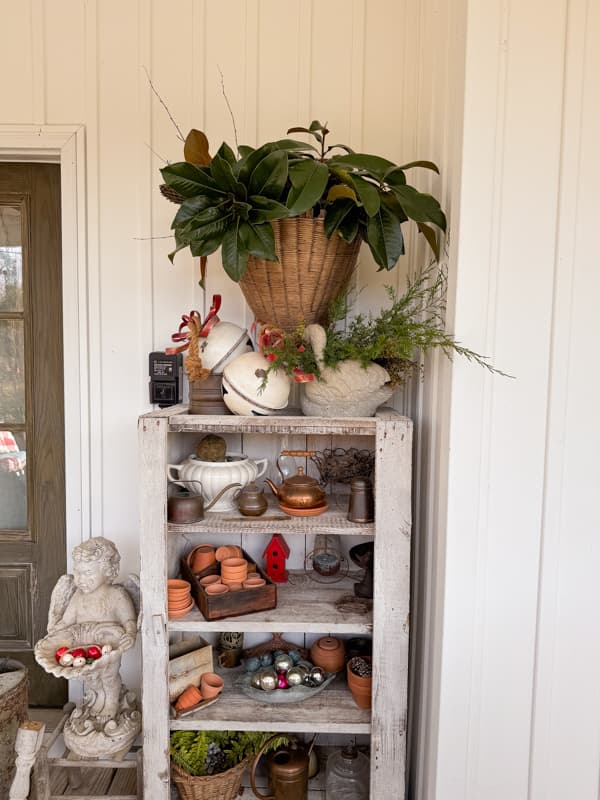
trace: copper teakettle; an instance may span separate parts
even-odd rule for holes
[[[325,492],[321,489],[317,480],[304,474],[304,467],[298,467],[296,476],[285,478],[278,460],[277,466],[283,482],[278,488],[270,479],[264,479],[280,503],[291,508],[300,509],[309,509],[316,508],[324,504],[326,500]],[[300,451],[284,450],[280,455],[293,456],[305,456],[310,455],[315,451]]]
[[[255,784],[255,772],[262,753],[273,739],[278,738],[280,734],[276,734],[267,741],[254,760],[251,772],[251,784],[253,792],[259,800],[307,800],[308,794],[309,762],[309,753],[301,744],[293,739],[288,747],[277,748],[267,759],[269,779],[269,795],[264,795],[260,793]]]

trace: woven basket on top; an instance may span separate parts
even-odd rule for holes
[[[243,774],[250,765],[252,758],[251,755],[235,766],[225,772],[211,776],[192,776],[181,769],[171,760],[171,774],[172,780],[176,785],[182,800],[234,800],[238,797]]]
[[[326,323],[329,306],[346,287],[357,261],[361,240],[358,236],[350,246],[335,233],[330,240],[325,234],[322,218],[304,216],[274,221],[275,249],[280,263],[262,260],[251,256],[246,269],[239,283],[247,302],[258,321],[290,331],[295,329],[299,323]]]

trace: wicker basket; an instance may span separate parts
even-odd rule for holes
[[[171,773],[172,781],[176,785],[182,800],[236,800],[240,792],[241,781],[244,773],[252,761],[253,757],[249,756],[238,764],[225,772],[211,776],[191,776],[171,761]]]
[[[350,245],[334,234],[330,240],[324,232],[323,219],[304,216],[274,221],[275,248],[280,263],[270,262],[250,257],[245,271],[240,281],[240,287],[257,320],[263,323],[273,325],[287,331],[292,331],[301,323],[326,323],[329,306],[346,286],[355,267],[361,242],[360,236]]]

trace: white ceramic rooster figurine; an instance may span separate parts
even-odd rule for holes
[[[373,362],[364,368],[358,360],[347,360],[340,362],[335,368],[325,367],[324,362],[324,352],[327,340],[326,332],[322,326],[315,324],[306,326],[304,337],[312,347],[321,373],[320,378],[313,382],[303,384],[301,405],[304,415],[330,417],[361,416],[373,416],[377,408],[390,398],[394,390],[389,383],[390,377],[387,371]]]

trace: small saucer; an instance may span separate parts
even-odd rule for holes
[[[168,614],[169,619],[177,618],[185,616],[194,606],[194,602],[192,599],[189,606],[179,610],[169,611]]]
[[[328,504],[325,502],[320,505],[312,508],[298,508],[290,507],[279,502],[280,509],[292,516],[316,516],[321,514],[329,508]]]

